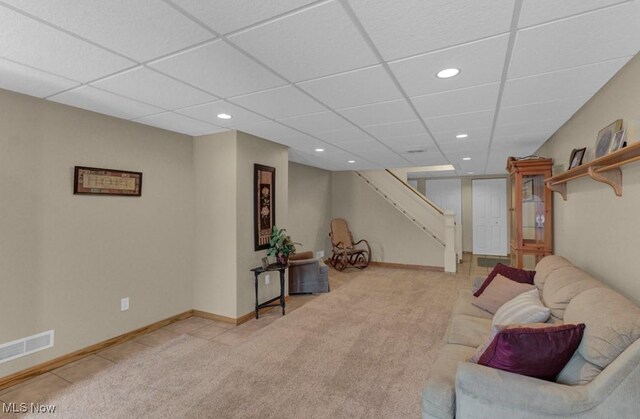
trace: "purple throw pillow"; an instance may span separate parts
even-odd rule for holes
[[[515,268],[498,263],[485,280],[482,285],[473,295],[476,297],[480,296],[493,280],[499,274],[511,280],[521,283],[530,284],[534,284],[535,271],[529,271]]]
[[[478,364],[506,371],[549,381],[553,381],[569,361],[580,344],[585,328],[585,324],[564,324],[566,325],[544,327],[508,326],[499,331],[477,360]]]

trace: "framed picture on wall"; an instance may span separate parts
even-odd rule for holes
[[[275,168],[268,166],[258,164],[254,164],[254,222],[255,244],[255,251],[261,250],[269,248],[269,241],[272,227],[275,225],[276,218],[275,209],[276,196],[275,191]]]
[[[142,177],[142,173],[121,170],[74,166],[74,185],[73,193],[77,195],[83,194],[92,195],[106,195],[129,196],[141,197]]]

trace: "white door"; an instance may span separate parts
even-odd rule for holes
[[[506,256],[508,243],[507,230],[506,179],[474,179],[472,182],[473,234],[473,254],[488,255]]]
[[[428,179],[426,182],[426,197],[432,202],[442,209],[454,211],[456,215],[456,224],[461,225],[462,196],[461,189],[461,179]]]

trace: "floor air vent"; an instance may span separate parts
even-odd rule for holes
[[[6,362],[38,351],[52,347],[54,344],[54,330],[49,330],[49,331],[38,334],[3,344],[0,344],[0,363]]]

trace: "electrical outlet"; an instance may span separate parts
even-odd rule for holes
[[[270,275],[268,274],[266,275],[265,276],[265,285],[269,285],[270,283]]]
[[[121,299],[121,311],[125,311],[129,309],[129,297],[126,297]]]
[[[316,252],[316,258],[324,258],[324,250],[321,250]]]

